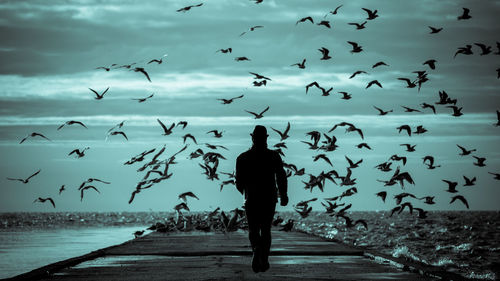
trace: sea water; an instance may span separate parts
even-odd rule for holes
[[[331,217],[323,212],[313,212],[306,218],[302,218],[296,213],[289,212],[278,214],[286,219],[292,218],[296,221],[293,229],[366,249],[370,251],[421,262],[463,275],[468,278],[488,280],[497,280],[500,276],[500,212],[490,212],[466,211],[456,212],[436,211],[428,212],[427,218],[423,219],[407,212],[390,216],[390,212],[385,211],[375,212],[349,212],[345,214],[354,220],[363,219],[368,223],[368,231],[361,226],[347,228],[342,218]],[[122,243],[134,238],[134,232],[145,228],[157,222],[163,222],[175,214],[164,212],[134,212],[84,213],[63,212],[59,213],[0,213],[0,278],[11,277],[40,267],[48,264],[88,253],[101,248]]]

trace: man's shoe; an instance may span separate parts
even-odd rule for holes
[[[267,271],[270,267],[270,265],[268,259],[268,254],[262,253],[261,252],[260,261],[260,270],[263,272]]]
[[[260,272],[261,270],[261,263],[260,265],[261,260],[260,256],[260,252],[258,249],[258,248],[253,251],[252,264],[252,270],[256,273]]]

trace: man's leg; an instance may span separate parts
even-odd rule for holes
[[[259,215],[258,206],[252,206],[252,204],[245,203],[245,208],[248,225],[249,237],[253,253],[252,264],[252,268],[255,273],[259,272],[261,266],[260,262],[261,250],[261,244],[260,225],[259,221],[260,221]]]
[[[271,229],[272,223],[274,216],[276,203],[266,206],[265,212],[262,213],[262,217],[260,222],[261,238],[262,253],[261,260],[262,267],[261,268],[262,271],[267,271],[270,266],[268,260],[272,240],[271,233]]]

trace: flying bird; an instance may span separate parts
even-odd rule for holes
[[[189,137],[196,145],[197,143],[197,142],[195,138],[192,134],[187,134],[182,137],[183,138],[183,142],[184,144]]]
[[[213,134],[215,138],[221,138],[223,135],[223,131],[220,131],[220,132],[217,130],[211,130],[206,133],[207,134],[213,133]]]
[[[430,34],[436,34],[443,30],[442,26],[441,28],[431,27],[433,26],[427,26],[429,27],[431,31],[430,30]]]
[[[487,160],[485,159],[487,158],[474,156],[472,157],[476,159],[476,162],[472,163],[477,166],[482,167],[486,166],[487,165],[483,163]]]
[[[370,88],[371,86],[375,84],[376,85],[380,87],[381,88],[383,88],[379,81],[377,80],[373,80],[369,82],[365,88],[366,89]]]
[[[359,30],[364,29],[367,22],[367,21],[362,22],[364,23],[348,23],[348,25],[352,25],[356,26],[356,29]]]
[[[444,191],[446,191],[450,193],[457,193],[458,191],[457,192],[456,188],[458,184],[458,182],[448,181],[450,180],[445,180],[443,179],[442,181],[448,184],[448,189]]]
[[[318,26],[322,26],[320,25],[327,27],[327,28],[331,28],[330,22],[325,20],[320,21],[322,22],[317,23]]]
[[[352,98],[352,95],[344,91],[339,91],[341,92],[337,92],[342,95],[342,98],[340,99],[348,100]]]
[[[324,16],[325,18],[328,14],[335,15],[339,12],[337,11],[344,5],[340,5],[338,6],[332,11],[331,11]]]
[[[349,168],[353,169],[359,167],[359,164],[363,162],[363,159],[360,160],[354,163],[351,159],[346,156],[345,157],[345,158],[349,164]]]
[[[319,154],[315,156],[313,156],[313,160],[314,162],[320,159],[322,159],[326,162],[331,166],[333,166],[329,158],[324,154]]]
[[[463,11],[462,15],[458,16],[457,19],[460,20],[466,20],[471,18],[470,14],[469,16],[470,11],[471,10],[467,8],[463,8],[462,7]]]
[[[82,150],[78,149],[76,149],[72,150],[68,155],[69,156],[73,154],[76,154],[77,158],[81,158],[85,156],[85,151],[91,148],[87,147]]]
[[[88,89],[90,90],[96,95],[95,99],[98,100],[102,99],[109,89],[111,87],[107,87],[107,89],[105,90],[100,94],[95,90],[91,88]]]
[[[357,43],[352,41],[348,41],[346,42],[352,46],[352,50],[349,52],[354,53],[358,53],[362,51],[363,51],[362,46],[361,46]]]
[[[473,149],[469,150],[457,144],[457,146],[461,151],[462,152],[458,154],[461,156],[465,156],[471,154],[471,153],[476,151],[476,149]]]
[[[40,173],[41,169],[38,170],[38,171],[31,175],[27,178],[23,179],[17,178],[11,178],[7,177],[8,180],[13,180],[22,182],[23,184],[27,184],[31,178],[32,178]]]
[[[289,137],[288,133],[290,129],[290,122],[288,122],[287,126],[283,132],[280,131],[271,127],[271,129],[280,135],[280,141],[282,141],[288,138]]]
[[[193,192],[187,191],[189,192],[186,192],[179,194],[178,198],[185,202],[187,202],[187,197],[191,197],[196,199],[199,200],[199,199]]]
[[[434,161],[435,161],[433,156],[428,155],[424,157],[423,158],[423,164],[427,165],[428,167],[428,169],[434,169],[438,167],[441,167],[441,165],[437,165],[437,166],[434,165]]]
[[[463,115],[464,114],[460,111],[464,108],[462,107],[460,107],[460,108],[456,106],[446,106],[447,108],[451,108],[453,109],[453,113],[452,116],[457,117],[459,117]]]
[[[154,96],[154,93],[148,96],[149,97],[141,98],[134,98],[131,100],[136,100],[140,103],[142,103],[151,98]]]
[[[199,7],[203,5],[203,3],[199,3],[201,4],[187,6],[179,9],[178,8],[177,12],[186,12],[190,10],[191,8],[195,7]]]
[[[387,111],[382,110],[382,109],[375,106],[373,106],[375,109],[379,111],[379,114],[377,115],[382,115],[380,116],[386,115],[391,112],[393,112],[393,110],[392,109]]]
[[[250,59],[244,56],[240,56],[242,57],[237,57],[233,60],[240,62],[238,61],[251,61]]]
[[[261,26],[260,25],[256,26],[253,26],[249,28],[248,32],[254,31],[254,30],[258,28],[262,28],[265,26]],[[244,32],[239,35],[240,37],[247,33],[247,31]]]
[[[216,51],[216,53],[219,52],[221,52],[225,54],[228,53],[232,53],[232,48],[228,48],[224,49],[220,49]]]
[[[487,172],[492,175],[493,175],[495,180],[500,180],[500,173]]]
[[[262,75],[258,74],[259,73],[249,72],[251,74],[255,76],[254,79],[262,79],[271,81],[271,79]]]
[[[408,136],[411,136],[411,129],[409,125],[402,125],[402,126],[395,128],[399,130],[399,132],[400,134],[402,130],[405,130],[407,132]]]
[[[290,65],[293,66],[297,65],[299,69],[305,69],[305,64],[306,60],[305,57],[301,63],[297,63]]]
[[[363,148],[363,147],[368,149],[371,150],[371,147],[366,143],[361,143],[355,146],[360,149]]]
[[[417,86],[416,83],[411,81],[410,79],[406,78],[397,78],[398,80],[405,81],[407,84],[406,88],[415,88]]]
[[[424,65],[428,65],[433,71],[435,68],[435,63],[438,62],[434,59],[430,59],[426,61],[422,64]]]
[[[465,182],[464,186],[474,186],[477,179],[475,178],[477,177],[474,177],[471,179],[465,176],[463,176]]]
[[[426,109],[426,108],[430,108],[433,112],[435,115],[436,113],[436,109],[434,105],[428,104],[424,102],[424,103],[421,104],[421,108]]]
[[[321,59],[319,60],[328,60],[332,58],[333,57],[329,56],[329,52],[330,52],[327,48],[323,47],[320,49],[318,49],[322,54],[323,55]]]
[[[389,65],[382,61],[376,63],[371,67],[374,68],[381,66],[389,66]]]
[[[259,119],[264,117],[263,114],[269,110],[269,106],[267,106],[266,109],[265,109],[259,113],[257,115],[257,113],[246,110],[245,110],[246,112],[251,114],[255,116],[254,120],[255,119]]]
[[[69,120],[71,121],[67,121],[63,124],[61,125],[56,129],[58,130],[62,129],[65,125],[72,125],[77,124],[87,129],[86,125],[79,121]]]
[[[35,137],[38,136],[43,138],[49,141],[51,141],[50,139],[46,137],[42,134],[40,133],[34,132],[30,134],[21,140],[19,144],[21,144],[29,138],[31,137]]]
[[[372,11],[372,10],[366,8],[362,8],[362,10],[364,10],[368,15],[367,20],[372,20],[378,17],[377,10]]]
[[[405,112],[411,112],[409,113],[414,112],[420,112],[421,114],[421,111],[417,109],[409,108],[411,107],[402,106],[401,107],[405,109]]]
[[[459,47],[456,52],[454,56],[454,58],[459,54],[467,55],[471,55],[473,54],[472,49],[472,45],[467,44],[465,47]]]
[[[380,197],[385,204],[385,200],[387,196],[387,192],[386,191],[383,191],[376,193],[376,196]]]
[[[90,185],[89,186],[85,186],[80,189],[81,201],[83,200],[85,190],[92,189],[96,191],[98,193],[100,193],[98,189],[94,186]]]
[[[152,82],[149,75],[144,68],[140,67],[137,67],[132,70],[135,72],[139,72],[143,74],[144,74],[144,75],[150,83],[151,82]]]
[[[313,17],[307,16],[309,17],[305,17],[300,19],[296,22],[296,26],[298,23],[302,23],[308,20],[309,21],[312,23],[314,23],[313,19],[311,18]]]
[[[356,75],[361,74],[367,74],[367,72],[360,70],[356,71],[348,78],[350,79],[354,78]]]
[[[157,119],[158,124],[159,123],[162,128],[164,132],[162,135],[169,135],[171,134],[174,127],[175,127],[175,123],[173,123],[167,128],[163,122],[159,119]]]
[[[169,55],[167,54],[163,55],[160,59],[154,59],[150,60],[147,64],[152,64],[150,63],[156,62],[158,64],[162,64],[164,56],[165,57]]]
[[[404,146],[406,147],[406,151],[409,152],[414,152],[415,150],[416,145],[406,144],[400,144],[400,146]]]
[[[59,190],[59,196],[65,189],[66,191],[65,186],[65,185],[62,185]]]
[[[491,48],[493,47],[489,46],[484,45],[486,44],[479,43],[473,43],[477,46],[480,47],[482,52],[481,52],[480,56],[486,55],[491,53],[492,52]]]
[[[453,199],[451,199],[450,204],[451,204],[457,200],[461,201],[467,208],[468,209],[469,209],[469,205],[466,199],[461,195],[457,195],[451,198]]]
[[[239,99],[244,97],[244,95],[242,95],[228,99],[222,99],[224,98],[216,99],[222,102],[222,104],[231,104],[235,99]]]
[[[53,199],[49,197],[50,198],[42,198],[40,197],[38,198],[37,199],[33,201],[33,203],[38,202],[45,203],[43,202],[49,201],[55,209],[56,207]]]
[[[121,135],[128,141],[128,138],[126,134],[122,131],[115,131],[108,133],[108,136]]]

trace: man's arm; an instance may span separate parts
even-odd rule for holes
[[[236,187],[239,192],[243,195],[245,190],[244,186],[243,171],[242,162],[240,158],[241,157],[238,157],[236,163]]]
[[[282,160],[279,154],[277,152],[276,155],[277,159],[276,163],[277,167],[276,168],[276,177],[278,189],[280,197],[280,204],[285,207],[288,203],[287,188],[287,180],[286,173],[284,169]]]

